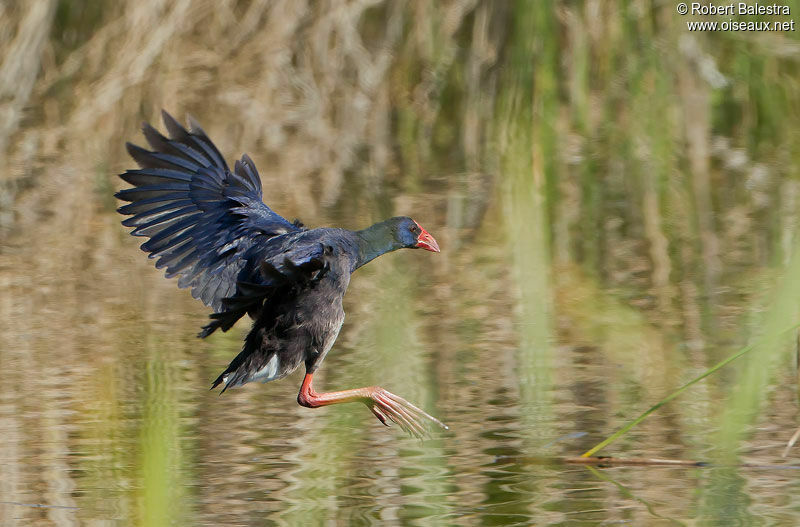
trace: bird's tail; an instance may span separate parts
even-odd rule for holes
[[[247,343],[244,349],[234,358],[224,372],[220,374],[212,384],[212,390],[224,382],[224,386],[220,394],[225,392],[229,388],[242,385],[252,381],[267,382],[281,378],[294,370],[295,366],[282,364],[278,354],[275,350],[248,349]]]
[[[211,390],[213,390],[223,382],[225,378],[226,373],[220,374],[213,383],[210,389]],[[227,384],[226,387],[225,385],[220,393],[220,396],[227,388]]]

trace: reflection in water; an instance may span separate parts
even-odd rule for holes
[[[712,460],[709,468],[619,467],[598,469],[528,462],[532,459],[578,455],[681,384],[760,335],[770,336],[797,320],[798,306],[796,239],[798,200],[797,75],[794,34],[688,34],[669,4],[580,2],[399,1],[395,2],[221,2],[212,12],[207,3],[147,1],[123,3],[46,1],[0,5],[0,310],[0,525],[528,525],[797,524],[800,507],[796,460],[778,457],[797,425],[797,380],[786,343],[776,341],[701,382],[612,445],[606,455]],[[452,427],[421,443],[383,426],[357,405],[308,410],[295,404],[301,373],[267,385],[250,385],[218,395],[206,389],[240,347],[246,324],[203,341],[193,338],[208,313],[146,262],[114,212],[118,173],[131,165],[122,145],[161,108],[195,115],[230,160],[247,151],[260,169],[267,200],[277,211],[310,224],[359,228],[395,214],[412,214],[434,234],[444,250],[439,255],[391,254],[357,272],[346,297],[347,321],[319,376],[319,386],[333,390],[379,383],[426,408]]]

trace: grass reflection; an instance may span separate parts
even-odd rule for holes
[[[646,509],[652,518],[666,521],[672,525],[686,526],[686,523],[673,518],[665,517],[657,512],[655,507],[647,500],[638,497],[631,490],[608,475],[603,471],[588,465],[585,469],[598,479],[602,481],[607,482],[615,486],[620,492],[625,497],[638,502],[645,506]]]
[[[738,370],[730,398],[721,417],[721,424],[718,444],[722,458],[729,461],[735,459],[741,440],[755,420],[760,410],[766,402],[769,386],[774,378],[784,369],[791,366],[790,359],[794,356],[796,339],[794,333],[786,333],[786,328],[796,325],[800,311],[800,251],[798,247],[786,268],[781,271],[782,276],[777,280],[772,295],[768,295],[766,306],[754,305],[751,327],[754,334],[752,338],[765,341],[753,349],[738,366]]]
[[[187,483],[184,479],[185,471],[179,419],[175,365],[164,349],[164,342],[152,336],[146,341],[147,355],[142,383],[142,410],[139,449],[140,486],[137,495],[139,514],[139,525],[146,527],[187,523],[186,497]]]
[[[548,420],[551,406],[553,365],[551,325],[552,297],[548,239],[546,176],[551,173],[549,164],[553,153],[553,132],[548,118],[554,110],[554,80],[544,67],[534,83],[534,66],[529,57],[538,53],[545,63],[554,56],[546,34],[541,34],[552,7],[546,3],[535,4],[520,2],[517,6],[512,35],[513,48],[511,60],[516,67],[509,70],[501,88],[497,125],[500,142],[500,165],[506,182],[503,188],[508,249],[512,257],[512,269],[518,290],[520,310],[518,318],[520,339],[518,362],[519,387],[522,401],[522,418],[530,434],[536,434],[540,424]]]

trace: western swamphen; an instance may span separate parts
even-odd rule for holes
[[[300,405],[311,408],[346,402],[362,401],[385,426],[390,419],[412,435],[422,436],[426,419],[445,428],[444,424],[405,400],[377,386],[318,394],[312,386],[313,375],[336,340],[345,316],[341,303],[352,272],[377,257],[400,248],[420,248],[439,253],[437,241],[416,222],[408,217],[394,217],[359,231],[332,228],[307,229],[298,221],[291,223],[263,204],[261,182],[253,161],[245,154],[231,172],[218,149],[196,123],[190,120],[190,131],[165,112],[161,112],[169,139],[145,122],[143,133],[152,150],[127,143],[127,150],[141,168],[127,171],[119,176],[135,187],[119,191],[116,197],[129,203],[118,209],[120,213],[132,216],[121,223],[134,229],[130,234],[150,238],[140,247],[156,260],[156,268],[165,268],[167,278],[178,277],[178,287],[191,287],[192,296],[201,300],[215,311],[198,336],[206,337],[219,328],[225,332],[246,313],[255,320],[241,351],[213,383],[212,389],[224,383],[222,390],[256,380],[264,382],[281,379],[303,364],[307,370],[297,398]]]

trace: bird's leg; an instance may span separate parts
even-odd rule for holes
[[[426,419],[448,430],[448,427],[440,421],[402,398],[393,394],[378,386],[366,387],[334,392],[320,393],[315,392],[312,385],[313,373],[307,373],[300,388],[297,400],[300,405],[310,408],[315,408],[332,404],[352,402],[363,402],[384,425],[389,426],[387,418],[397,424],[405,431],[417,437],[425,436],[425,428],[423,424]]]

